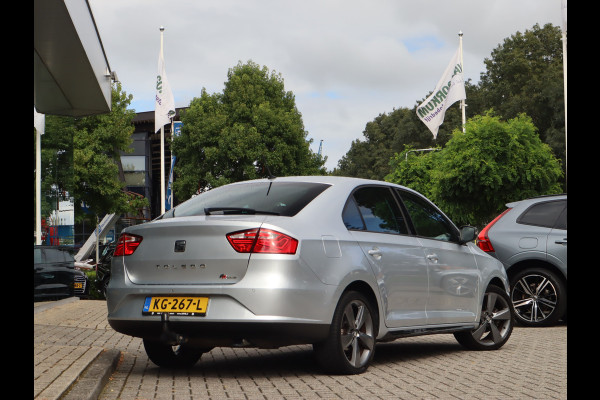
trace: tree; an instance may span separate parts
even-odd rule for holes
[[[126,109],[133,97],[121,91],[121,86],[118,82],[112,89],[112,109],[110,113],[78,118],[51,115],[47,115],[45,133],[42,137],[42,185],[45,191],[49,193],[51,184],[58,192],[68,192],[75,200],[77,204],[84,202],[94,214],[135,212],[140,208],[147,205],[149,201],[130,195],[124,191],[125,185],[123,177],[119,172],[120,151],[130,152],[131,136],[134,130],[133,121],[135,111]],[[79,208],[75,206],[75,218],[78,222],[83,216]],[[49,210],[42,210],[46,215]]]
[[[444,122],[440,127],[435,139],[427,127],[418,117],[416,113],[417,102],[412,109],[404,108],[395,109],[390,113],[381,113],[374,120],[367,123],[363,132],[364,140],[357,139],[353,141],[349,150],[338,163],[332,174],[380,180],[393,171],[389,163],[396,153],[400,153],[410,148],[414,149],[436,147],[443,147],[450,138],[452,130],[462,127],[462,114],[457,102],[446,111]],[[468,98],[477,89],[467,81],[465,86]],[[422,103],[429,94],[421,100]]]
[[[183,123],[181,135],[173,139],[172,150],[177,157],[177,163],[175,167],[176,178],[173,186],[177,198],[186,199],[195,193],[233,182],[270,176],[303,175],[325,174],[324,160],[310,150],[303,124],[300,112],[296,108],[294,96],[291,91],[285,91],[282,75],[249,61],[245,64],[240,63],[228,71],[228,79],[222,93],[208,94],[204,88],[200,97],[194,98],[187,109],[180,114]]]
[[[503,43],[493,50],[490,58],[485,58],[486,71],[481,74],[480,87],[485,104],[485,109],[493,108],[498,115],[505,119],[511,119],[524,112],[530,116],[543,142],[549,144],[557,157],[565,160],[563,61],[561,34],[561,28],[548,23],[542,28],[536,23],[531,30],[527,30],[523,33],[518,32],[505,39]]]
[[[384,180],[390,182],[397,183],[417,191],[429,198],[432,198],[432,189],[433,183],[431,177],[431,172],[439,161],[441,147],[438,146],[436,149],[426,153],[414,152],[414,147],[408,146],[400,153],[396,153],[389,163],[391,172],[385,176]]]
[[[409,157],[407,163],[418,161],[417,167],[405,166],[399,157],[395,158],[395,172],[386,177],[391,181],[412,187],[411,176],[416,170],[425,176],[416,182],[414,190],[423,191],[458,224],[470,224],[482,227],[501,211],[506,203],[539,195],[561,193],[559,179],[563,176],[560,163],[553,154],[548,145],[542,143],[530,118],[524,114],[505,122],[490,113],[481,116],[477,116],[467,121],[465,134],[460,130],[455,130],[446,147],[436,154],[421,155],[417,158]]]
[[[97,115],[81,118],[75,121],[73,162],[74,184],[74,194],[76,199],[85,203],[92,212],[98,216],[107,213],[136,213],[143,207],[148,206],[148,200],[140,198],[125,191],[125,182],[120,160],[120,152],[131,152],[132,135],[135,129],[133,125],[134,110],[127,109],[133,97],[122,91],[120,82],[112,90],[112,107],[110,113]]]

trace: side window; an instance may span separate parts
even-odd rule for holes
[[[566,201],[563,200],[559,201],[552,201],[540,203],[533,205],[527,209],[518,217],[516,222],[520,224],[531,225],[552,228],[566,205]]]
[[[450,221],[436,208],[422,198],[412,193],[399,190],[397,190],[406,208],[411,219],[417,235],[423,237],[439,240],[448,241],[457,241],[459,237],[458,233]]]
[[[347,201],[342,214],[343,221],[347,229],[352,230],[365,230],[365,226],[353,196],[350,196]]]
[[[563,211],[558,218],[554,226],[555,229],[560,229],[567,230],[567,208],[566,205]]]
[[[373,232],[386,233],[407,234],[408,232],[404,219],[396,201],[391,191],[385,187],[362,187],[355,191],[346,204],[343,215],[344,222],[349,229],[359,229]]]

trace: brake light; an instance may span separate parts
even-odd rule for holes
[[[226,235],[228,241],[235,250],[240,253],[259,253],[282,254],[295,254],[298,244],[298,240],[282,233],[268,229],[255,228],[248,230],[233,232]]]
[[[512,208],[508,208],[499,215],[486,226],[479,234],[476,241],[477,246],[482,250],[486,252],[495,252],[491,242],[488,236],[488,232],[491,227],[503,216]]]
[[[119,238],[114,252],[113,256],[127,256],[133,254],[134,252],[140,244],[143,238],[137,235],[122,233]]]

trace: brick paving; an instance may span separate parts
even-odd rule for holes
[[[147,359],[141,339],[118,334],[107,324],[105,301],[83,300],[60,305],[34,315],[34,399],[61,399],[67,382],[105,349],[118,349],[121,353],[119,364],[97,399],[103,400],[122,399],[262,399],[365,399],[567,399],[567,324],[546,328],[515,328],[507,344],[498,351],[466,351],[458,344],[452,335],[434,335],[402,339],[377,345],[375,357],[366,373],[353,376],[326,375],[321,373],[312,357],[311,346],[291,346],[273,350],[217,348],[203,355],[200,361],[190,370],[175,371],[160,369]]]

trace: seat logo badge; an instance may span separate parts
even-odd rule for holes
[[[174,252],[184,252],[185,250],[186,245],[186,241],[184,240],[177,240],[176,242],[175,240]]]

